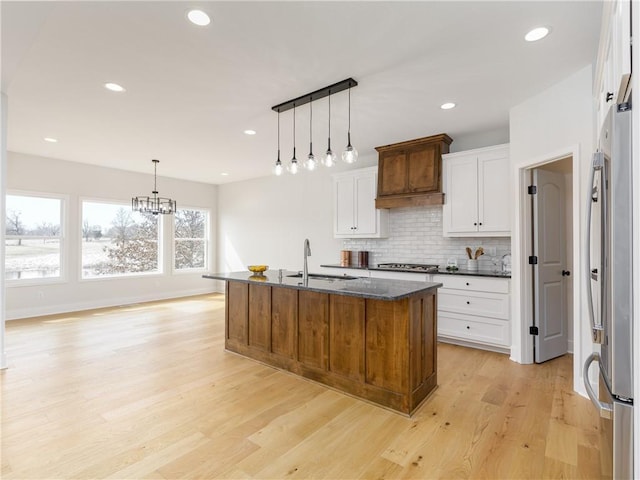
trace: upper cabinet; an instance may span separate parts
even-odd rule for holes
[[[631,82],[631,2],[627,0],[617,0],[603,3],[603,18],[600,44],[596,69],[594,91],[596,95],[597,125],[599,131],[611,105],[630,101]]]
[[[446,133],[418,139],[384,146],[375,147],[379,154],[378,173],[378,194],[376,200],[376,208],[386,208],[442,204],[443,198],[441,186],[441,174],[442,154],[448,152],[452,140]]]
[[[333,175],[334,191],[334,238],[379,238],[388,236],[388,210],[382,210],[376,209],[375,204],[377,180],[377,167],[371,167]]]
[[[509,193],[510,178],[509,145],[505,144],[496,146],[443,155],[443,179],[445,198],[443,209],[443,235],[464,237],[483,236],[510,236],[511,232],[510,226]]]

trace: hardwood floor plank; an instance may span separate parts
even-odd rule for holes
[[[224,350],[224,295],[203,296],[8,322],[6,335],[9,369],[0,372],[2,403],[2,479],[34,479],[139,478],[167,480],[181,478],[353,478],[378,479],[485,478],[491,479],[600,478],[600,434],[598,417],[588,401],[572,391],[572,357],[565,356],[540,365],[517,365],[504,355],[445,344],[438,345],[438,387],[410,419]]]

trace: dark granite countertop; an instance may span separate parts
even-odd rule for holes
[[[431,273],[422,271],[408,270],[402,270],[378,267],[374,266],[363,267],[359,266],[343,266],[339,264],[325,264],[319,266],[329,268],[338,268],[362,270],[377,271],[388,271],[409,273],[432,274],[461,275],[487,277],[502,278],[511,278],[511,273],[489,270],[470,271],[465,269],[459,269],[456,271],[448,271],[443,268],[439,269],[439,272]]]
[[[450,275],[457,275],[478,276],[483,277],[506,278],[511,278],[511,273],[489,270],[484,270],[480,269],[477,271],[471,271],[464,269],[460,269],[456,271],[448,271],[444,269],[440,269],[437,274]]]
[[[295,275],[299,272],[283,271],[280,278],[278,270],[267,270],[264,275],[255,275],[249,272],[212,273],[204,274],[202,278],[249,283],[254,283],[327,293],[383,300],[397,300],[411,296],[415,294],[439,288],[443,284],[431,282],[381,279],[360,277],[347,279],[338,276],[324,279],[310,278],[305,285],[300,277],[291,277],[287,275]]]

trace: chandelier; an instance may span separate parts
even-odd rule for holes
[[[132,210],[143,213],[156,215],[161,214],[173,214],[176,210],[176,201],[171,199],[158,196],[157,185],[157,165],[160,161],[153,158],[154,168],[154,188],[152,192],[153,197],[145,196],[137,196],[132,198]]]
[[[351,88],[359,84],[352,78],[347,79],[315,91],[287,101],[272,107],[272,110],[278,113],[278,136],[277,140],[278,150],[278,155],[275,163],[274,174],[281,175],[285,170],[280,159],[280,113],[288,110],[293,109],[293,157],[286,170],[295,175],[298,171],[298,162],[295,151],[295,115],[296,107],[309,103],[310,107],[310,151],[308,156],[304,163],[304,167],[308,170],[312,171],[316,169],[318,162],[312,152],[312,102],[321,99],[325,97],[329,97],[329,124],[328,147],[327,151],[321,163],[329,168],[335,164],[336,156],[331,149],[331,95],[348,89],[349,97],[349,119],[347,136],[348,140],[347,146],[342,154],[343,161],[350,164],[356,162],[358,157],[358,151],[351,145],[350,128],[351,98],[350,94]]]

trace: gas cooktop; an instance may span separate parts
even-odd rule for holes
[[[431,273],[437,273],[440,265],[428,264],[423,264],[401,263],[383,263],[381,264],[377,264],[378,268],[390,270]]]

